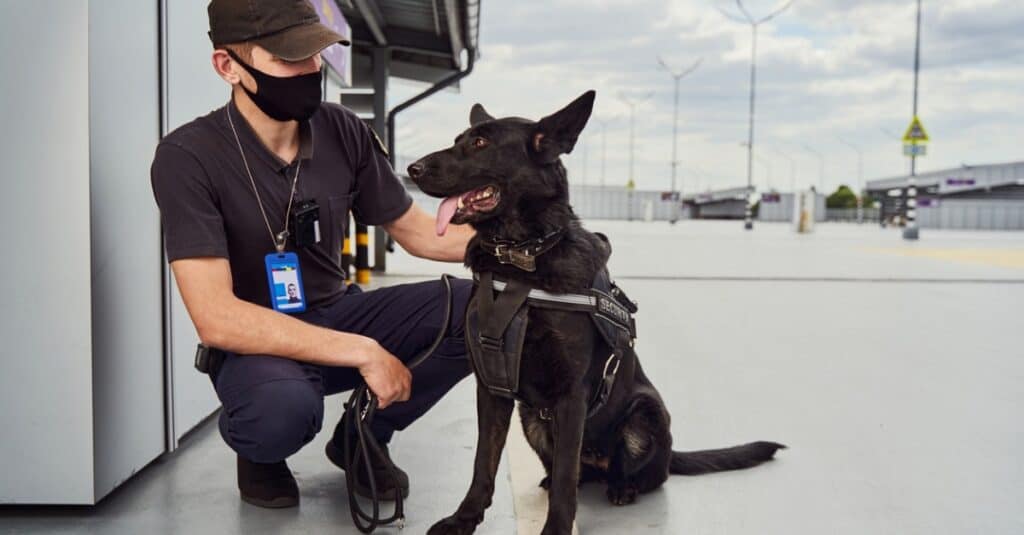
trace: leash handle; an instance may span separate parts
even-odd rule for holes
[[[378,494],[371,455],[385,460],[384,468],[390,472],[392,480],[396,480],[397,467],[384,455],[381,446],[369,430],[379,404],[378,398],[365,382],[354,389],[349,401],[345,405],[346,409],[341,421],[344,427],[343,440],[343,458],[351,517],[356,528],[363,533],[371,533],[378,527],[396,522],[399,529],[405,528],[404,501],[401,491],[396,489],[394,513],[385,519],[380,516],[380,498]],[[440,331],[431,345],[407,365],[408,370],[413,370],[434,352],[442,342],[450,324],[453,305],[452,274],[443,274],[441,279],[446,298],[445,314]],[[371,496],[371,514],[367,514],[358,503],[355,492],[355,484],[359,469],[365,467]],[[349,444],[353,442],[352,433],[354,429],[355,435],[355,447],[350,452]]]

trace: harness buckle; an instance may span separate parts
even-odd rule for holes
[[[497,352],[503,352],[504,338],[492,338],[480,333],[479,340],[481,347],[487,350]]]
[[[499,262],[505,264],[510,262],[510,254],[508,250],[509,244],[499,243],[495,245],[494,255],[498,258]],[[504,246],[505,250],[502,249]]]

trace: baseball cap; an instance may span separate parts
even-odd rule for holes
[[[288,61],[299,61],[310,57],[336,42],[348,46],[350,41],[321,23],[319,16],[308,0],[211,0],[207,8],[210,28],[208,35],[215,46],[249,41],[257,44],[276,56]]]

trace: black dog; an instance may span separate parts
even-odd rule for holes
[[[590,480],[607,481],[607,498],[617,506],[634,502],[638,494],[656,489],[672,474],[695,474],[751,467],[772,458],[781,443],[757,442],[725,449],[690,452],[673,452],[669,415],[660,396],[643,371],[631,347],[622,355],[617,375],[604,405],[588,418],[588,407],[602,383],[610,348],[585,313],[531,307],[522,352],[518,394],[522,424],[528,440],[549,474],[540,484],[549,490],[549,510],[542,534],[570,534],[576,511],[578,484]],[[569,204],[566,171],[558,157],[571,152],[592,111],[595,92],[589,91],[560,111],[537,122],[515,117],[494,119],[477,103],[470,113],[471,128],[460,134],[451,148],[430,154],[409,167],[409,175],[427,195],[445,198],[438,211],[437,234],[443,234],[449,222],[469,224],[478,232],[468,246],[464,263],[476,273],[488,272],[505,280],[523,282],[536,289],[557,294],[585,293],[604,266],[611,250],[603,236],[584,230]],[[472,485],[457,511],[430,528],[429,535],[473,533],[491,502],[495,476],[513,410],[513,399],[496,395],[478,380],[477,398],[479,435]],[[551,235],[562,236],[551,248],[522,262],[501,260],[484,244],[502,239],[517,243]],[[484,290],[479,283],[474,290],[474,299]],[[550,408],[543,414],[537,407]]]

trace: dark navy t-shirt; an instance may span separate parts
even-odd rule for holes
[[[298,248],[290,237],[285,250],[298,254],[308,306],[315,307],[328,304],[344,295],[344,276],[341,266],[341,251],[350,209],[358,222],[376,226],[396,220],[412,205],[412,199],[393,171],[376,135],[354,113],[336,104],[324,103],[309,121],[300,124],[300,150],[294,162],[284,162],[264,145],[232,102],[175,130],[163,138],[157,147],[151,169],[152,190],[160,209],[168,261],[192,257],[223,257],[229,259],[235,295],[244,300],[270,308],[270,296],[263,258],[276,250],[228,121],[228,107],[273,233],[281,232],[297,163],[302,162],[292,210],[300,200],[314,199],[319,205],[321,241],[313,246]]]

